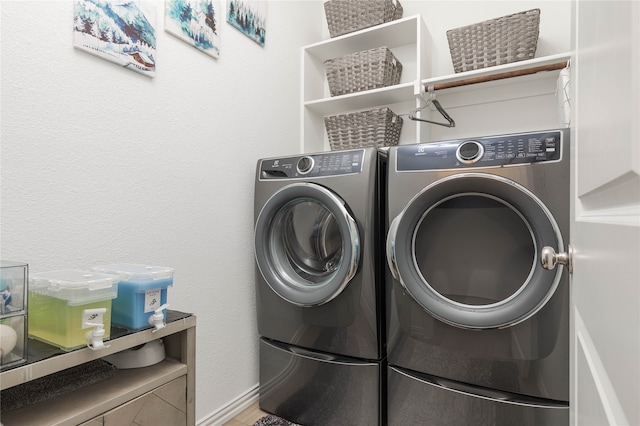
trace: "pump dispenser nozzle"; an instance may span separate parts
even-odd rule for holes
[[[92,330],[86,333],[87,346],[93,350],[98,350],[108,348],[110,345],[105,345],[103,340],[105,335],[104,324],[101,322],[93,322],[92,320],[102,321],[102,317],[106,312],[106,308],[98,308],[96,309],[87,309],[83,311],[83,316],[84,320],[83,324],[83,328],[94,327]]]
[[[166,325],[164,321],[164,316],[163,311],[169,307],[169,304],[164,304],[154,311],[154,314],[149,317],[149,324],[156,328],[151,332],[155,332],[165,327]]]
[[[111,345],[105,345],[103,339],[105,335],[104,325],[100,323],[85,323],[86,326],[94,327],[94,329],[86,333],[87,345],[91,350],[98,350],[107,348]]]

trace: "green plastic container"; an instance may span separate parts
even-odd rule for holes
[[[109,339],[110,335],[112,308],[112,299],[117,297],[117,286],[119,278],[114,275],[82,270],[57,270],[33,275],[29,281],[29,299],[28,332],[30,337],[40,340],[67,351],[87,346],[87,334],[102,328],[103,340]]]

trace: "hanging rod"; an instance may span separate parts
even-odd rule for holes
[[[425,91],[428,91],[430,85],[435,90],[442,90],[457,87],[487,82],[533,74],[540,72],[547,71],[559,70],[567,67],[567,61],[560,62],[517,70],[488,75],[463,79],[449,82],[437,83],[435,85],[425,84]]]

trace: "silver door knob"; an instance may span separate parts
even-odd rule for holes
[[[541,253],[541,261],[543,268],[549,270],[553,270],[557,264],[567,265],[570,274],[573,270],[572,260],[573,256],[572,248],[569,244],[567,252],[556,253],[552,247],[546,246],[542,248]]]

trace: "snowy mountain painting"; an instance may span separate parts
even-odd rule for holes
[[[155,58],[156,50],[156,16],[154,7],[149,1],[133,0],[75,0],[74,13],[74,47],[83,50],[120,65],[151,77],[155,76],[156,68]]]
[[[265,43],[266,28],[265,26],[266,16],[266,0],[229,0],[227,18],[227,22],[264,47]]]
[[[216,58],[220,57],[220,44],[218,16],[221,9],[219,1],[203,0],[165,0],[165,31],[175,36],[210,55]]]

